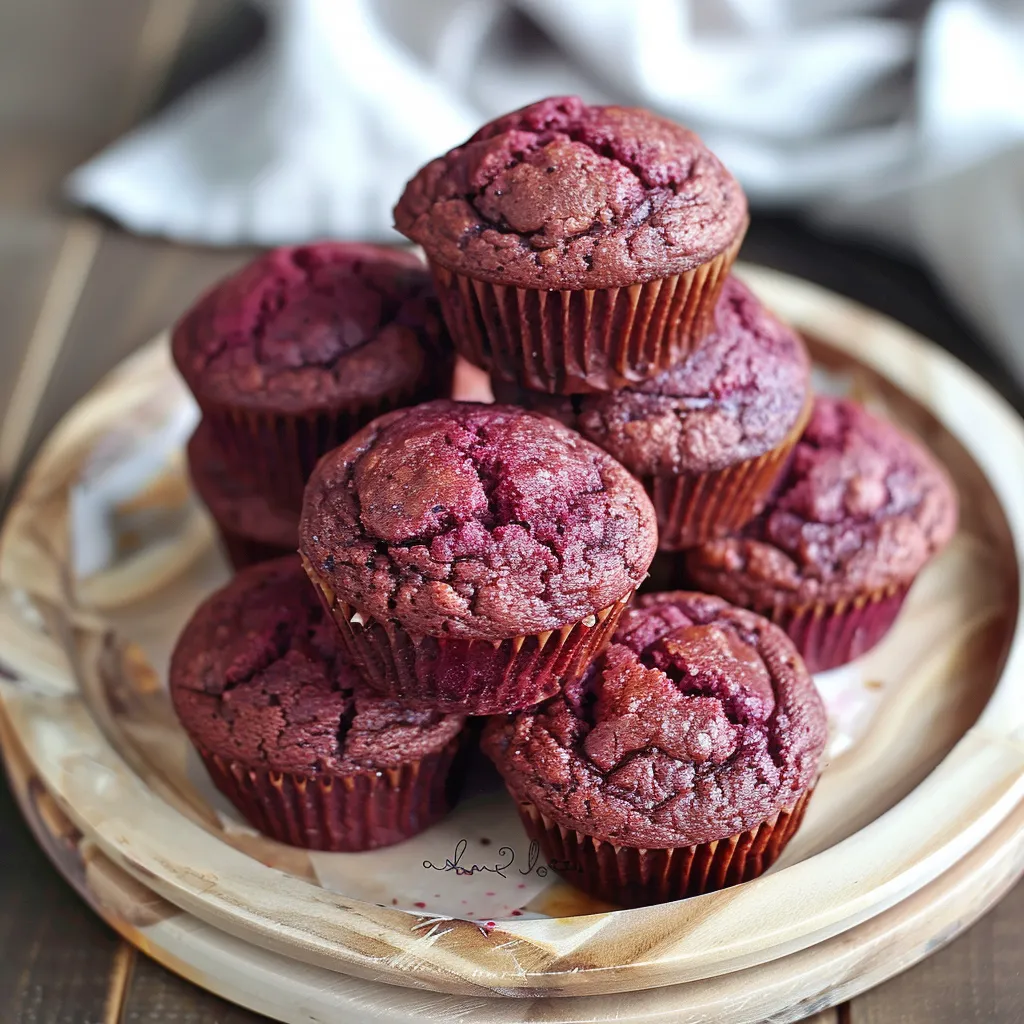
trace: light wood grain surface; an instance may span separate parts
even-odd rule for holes
[[[9,487],[58,416],[124,354],[168,323],[201,286],[240,263],[245,253],[204,251],[127,237],[115,228],[64,207],[58,185],[67,172],[151,108],[170,82],[176,88],[254,35],[252,17],[235,17],[233,0],[101,0],[72,4],[58,0],[10,0],[0,6],[0,456],[0,488]],[[258,1019],[182,982],[123,943],[85,907],[37,849],[5,789],[0,787],[0,1020],[5,1024],[129,1021],[144,1024],[231,1024]],[[919,966],[820,1019],[819,1024],[931,1024],[1024,1021],[1024,887],[1020,886],[966,935]],[[920,271],[857,246],[841,245],[810,235],[785,218],[755,220],[744,256],[805,275],[887,311],[958,352],[1020,403],[1020,393],[982,352]]]

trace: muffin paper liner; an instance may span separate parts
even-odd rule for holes
[[[655,508],[659,533],[659,550],[677,551],[698,545],[708,540],[734,533],[759,514],[770,496],[772,487],[786,468],[792,453],[806,426],[812,407],[810,395],[799,417],[783,441],[775,448],[757,457],[711,472],[670,476],[649,476],[640,478]]]
[[[279,508],[301,510],[305,484],[320,457],[342,443],[373,419],[393,409],[449,395],[450,375],[447,385],[399,389],[347,408],[328,412],[289,415],[200,402],[203,414],[209,423],[211,439],[232,473]]]
[[[632,598],[633,590],[612,605],[559,629],[497,641],[412,635],[394,622],[380,622],[340,600],[303,559],[307,571],[317,587],[328,610],[338,624],[347,649],[366,682],[375,692],[415,707],[478,715],[500,714],[528,707],[556,694],[563,686],[579,677],[611,639],[619,619]]]
[[[909,585],[894,585],[886,588],[861,594],[851,599],[830,603],[820,602],[793,607],[779,606],[755,610],[769,618],[783,629],[793,641],[810,672],[820,672],[843,665],[863,655],[880,642],[895,622],[909,589]]]
[[[721,287],[736,257],[744,232],[740,233],[730,247],[706,263],[688,272],[622,288],[563,290],[520,288],[494,284],[430,263],[445,319],[457,350],[471,362],[499,377],[537,391],[560,394],[613,390],[654,376],[685,357],[708,334]]]
[[[280,842],[309,849],[337,852],[356,852],[395,844],[428,828],[442,818],[453,805],[458,772],[451,770],[464,745],[458,736],[439,751],[400,766],[378,770],[367,769],[350,774],[310,776],[249,767],[196,746],[215,785],[255,829]]]
[[[618,846],[565,827],[550,820],[532,803],[518,801],[520,816],[530,837],[538,842],[547,864],[572,884],[603,901],[626,907],[638,907],[700,895],[753,879],[771,867],[801,824],[813,787],[788,808],[783,809],[756,828],[737,835],[696,846],[661,849],[645,849]]]

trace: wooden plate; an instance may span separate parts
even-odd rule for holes
[[[479,1024],[592,1024],[670,1020],[675,1024],[752,1024],[770,1019],[776,1024],[799,1020],[852,997],[893,976],[944,945],[1004,895],[1024,868],[1024,807],[1018,807],[1001,826],[944,875],[898,905],[839,936],[767,964],[717,978],[616,995],[490,999],[413,991],[344,975],[293,961],[221,932],[168,903],[111,863],[63,814],[32,769],[13,734],[2,734],[9,780],[23,812],[43,849],[94,910],[126,939],[171,970],[219,996],[289,1024],[321,1024],[325,1021],[378,1021],[397,1024],[464,1019]]]
[[[179,440],[192,412],[160,340],[131,359],[65,419],[36,462],[4,529],[0,554],[0,627],[5,638],[0,708],[42,787],[103,858],[197,921],[290,961],[396,985],[470,996],[590,995],[740,978],[862,926],[893,908],[916,906],[922,928],[929,915],[913,898],[997,835],[1000,850],[1017,834],[1008,826],[1024,794],[1024,749],[1018,552],[1024,533],[1024,426],[995,393],[953,359],[884,318],[801,282],[748,267],[745,275],[771,306],[810,336],[827,386],[853,392],[918,431],[948,466],[962,494],[964,524],[952,547],[921,576],[898,626],[876,653],[820,680],[834,723],[831,757],[801,832],[773,873],[748,884],[697,899],[629,912],[595,907],[566,886],[532,886],[519,907],[508,892],[485,894],[510,908],[507,916],[460,909],[460,891],[483,900],[478,881],[449,871],[417,913],[388,904],[374,884],[382,875],[405,907],[430,862],[440,865],[479,810],[504,844],[522,843],[497,797],[484,797],[422,840],[431,847],[407,844],[388,854],[330,862],[256,838],[225,815],[195,773],[160,684],[166,655],[184,615],[226,572],[209,545],[210,527],[183,487]],[[980,875],[964,884],[979,911],[992,892]]]

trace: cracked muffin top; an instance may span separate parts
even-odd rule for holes
[[[218,523],[245,538],[287,549],[297,549],[298,535],[298,515],[296,511],[277,507],[236,473],[231,472],[211,440],[208,422],[201,421],[186,447],[189,474],[197,494]]]
[[[709,542],[688,552],[687,564],[694,581],[741,605],[765,608],[779,603],[832,602],[866,591],[909,584],[929,559],[953,537],[957,521],[957,496],[947,473],[922,445],[891,424],[879,419],[853,401],[819,396],[804,434],[796,448],[791,466],[765,511],[736,537]]]
[[[436,395],[448,394],[453,360],[426,266],[412,253],[380,246],[326,242],[274,249],[211,288],[177,324],[172,335],[172,351],[178,369],[200,401],[286,412],[336,408],[352,401],[367,405],[367,396],[409,392],[428,382],[437,381]]]
[[[170,691],[175,710],[192,740],[212,754],[275,771],[311,775],[384,769],[415,761],[446,746],[463,728],[463,715],[413,710],[368,694],[342,648],[335,623],[328,618],[296,555],[243,569],[228,584],[201,604],[181,633],[170,662]]]
[[[529,391],[496,379],[491,382],[497,399],[545,413],[576,429],[640,476],[667,476],[715,471],[759,456],[781,444],[796,427],[809,403],[810,362],[800,336],[770,313],[743,283],[731,276],[725,282],[715,310],[714,332],[680,364],[648,381],[618,391],[572,396],[558,396]]]
[[[621,599],[644,579],[657,545],[654,511],[640,484],[609,455],[553,419],[508,406],[438,401],[382,415],[320,461],[307,487],[300,525],[300,549],[313,574],[349,605],[381,621],[395,620],[411,633],[496,641],[555,629],[589,616]]]
[[[542,289],[584,289],[623,287],[692,270],[727,249],[745,230],[748,206],[739,184],[693,132],[642,109],[614,106],[587,106],[577,96],[545,99],[488,123],[462,145],[423,167],[407,186],[395,210],[396,228],[424,248],[429,258],[451,270],[494,283]]]
[[[703,594],[674,592],[648,595],[623,618],[613,643],[584,678],[544,704],[489,722],[482,742],[515,797],[532,803],[557,824],[618,845],[661,849],[702,844],[752,829],[797,801],[815,782],[828,733],[824,705],[793,645],[780,629],[759,616]]]

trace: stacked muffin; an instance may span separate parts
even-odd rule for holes
[[[213,287],[174,327],[171,353],[200,407],[203,419],[188,445],[188,462],[195,489],[213,516],[230,560],[236,568],[294,551],[305,483],[318,459],[385,410],[450,395],[454,361],[428,275],[420,259],[409,253],[366,244],[322,243],[274,250]]]
[[[281,841],[313,849],[348,851],[371,849],[403,840],[436,822],[453,803],[453,769],[463,744],[465,716],[413,710],[376,697],[366,689],[301,568],[296,554],[247,567],[197,609],[178,640],[170,666],[171,697],[178,715],[217,786],[258,830]]]
[[[467,716],[489,716],[482,741],[548,860],[578,885],[607,901],[636,905],[692,895],[755,877],[773,862],[800,824],[826,741],[826,714],[800,651],[818,668],[855,656],[885,632],[915,574],[953,532],[956,504],[946,475],[917,444],[848,402],[811,399],[808,356],[801,341],[729,273],[748,221],[741,188],[693,133],[643,111],[555,98],[498,119],[412,178],[395,210],[397,227],[425,249],[448,336],[430,311],[428,274],[415,258],[341,245],[274,252],[206,296],[175,331],[175,355],[205,414],[189,452],[196,484],[226,533],[263,543],[251,524],[280,516],[301,554],[247,569],[199,609],[180,640],[170,669],[174,705],[217,784],[258,828],[281,840],[326,849],[362,849],[400,840],[435,821],[452,799]],[[705,594],[676,590],[634,599],[658,548],[682,555]],[[453,349],[491,374],[497,405],[446,400]]]

